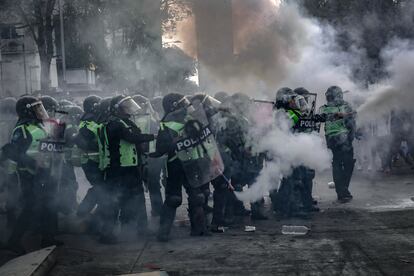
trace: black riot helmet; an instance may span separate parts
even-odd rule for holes
[[[151,104],[148,98],[139,94],[135,94],[137,95],[132,96],[132,98],[141,108],[141,113],[151,113],[153,112]]]
[[[82,108],[76,105],[68,107],[67,112],[68,112],[68,116],[70,123],[77,125],[79,124],[81,116],[82,116],[83,112]]]
[[[16,112],[18,115],[20,120],[21,119],[33,119],[41,121],[45,120],[49,118],[48,114],[41,101],[37,98],[30,96],[25,96],[17,100],[16,105]]]
[[[98,122],[102,123],[106,122],[108,118],[110,115],[110,106],[112,98],[111,97],[107,97],[107,98],[102,99],[97,107]]]
[[[59,101],[59,107],[65,109],[70,106],[73,106],[74,104],[74,103],[66,99],[62,99],[64,100]]]
[[[146,97],[140,94],[137,94],[133,96],[132,97],[136,103],[142,107],[145,105],[147,105],[149,103],[149,99]]]
[[[217,111],[221,104],[221,102],[214,98],[204,93],[200,93],[191,97],[190,100],[194,108],[196,108],[201,105],[205,111],[208,116],[213,116]]]
[[[111,114],[123,117],[129,117],[134,115],[138,113],[141,109],[141,107],[131,98],[133,97],[122,95],[121,95],[113,97],[110,104],[110,110]]]
[[[43,105],[48,113],[51,114],[52,114],[57,110],[59,105],[58,101],[54,98],[50,96],[46,95],[43,96],[42,95],[40,99],[43,104]]]
[[[328,88],[325,94],[328,104],[340,104],[343,100],[343,92],[341,88],[337,86],[332,86]]]
[[[188,107],[190,104],[189,100],[184,96],[182,94],[174,93],[170,93],[165,96],[162,103],[165,114],[173,112],[179,109]]]
[[[223,91],[219,91],[221,92],[217,92],[214,96],[214,98],[221,102],[224,102],[229,96],[229,94]]]
[[[311,93],[306,89],[304,87],[300,87],[295,89],[294,90],[293,92],[298,95],[304,96],[305,97]]]
[[[163,97],[161,96],[156,96],[150,100],[152,106],[155,112],[157,112],[160,117],[162,117],[164,113],[163,104]]]
[[[279,89],[276,94],[276,96],[275,107],[278,109],[285,109],[289,108],[289,104],[292,99],[294,98],[295,94],[292,89],[288,88],[289,87],[285,87],[280,89]]]
[[[83,102],[83,108],[86,114],[87,113],[91,113],[95,114],[97,111],[98,106],[100,102],[103,99],[100,97],[95,95],[91,95],[87,97],[86,97]]]

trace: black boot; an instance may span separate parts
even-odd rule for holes
[[[269,218],[265,215],[264,204],[264,199],[262,199],[256,202],[252,203],[251,204],[251,218],[254,220],[266,220]]]
[[[191,231],[190,235],[193,236],[210,236],[211,234],[209,231],[207,226],[206,219],[204,211],[203,206],[199,206],[189,209],[189,214],[191,225]]]
[[[176,208],[174,208],[164,205],[162,208],[160,216],[160,225],[157,236],[157,240],[161,242],[167,242],[169,239],[170,234],[173,223],[175,218],[176,212]]]

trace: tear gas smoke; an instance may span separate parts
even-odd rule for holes
[[[386,68],[389,77],[370,89],[370,95],[358,110],[359,116],[359,123],[364,124],[365,122],[375,120],[383,115],[389,114],[394,109],[399,109],[412,110],[414,103],[414,93],[413,89],[414,85],[414,80],[412,74],[414,70],[414,45],[412,41],[404,40],[396,40],[383,50],[382,55],[387,64]]]
[[[253,202],[258,200],[270,191],[277,189],[280,181],[284,177],[289,176],[293,168],[300,166],[304,166],[315,169],[318,173],[330,168],[331,154],[326,147],[322,138],[317,134],[293,133],[290,130],[290,122],[284,112],[276,112],[276,121],[271,121],[267,124],[258,125],[250,130],[251,143],[254,143],[256,152],[266,152],[269,159],[254,184],[247,190],[236,194],[240,200]]]
[[[354,90],[356,86],[351,79],[351,65],[357,62],[352,56],[354,49],[347,53],[341,52],[335,41],[335,30],[329,26],[320,23],[303,15],[297,5],[288,3],[274,5],[273,1],[261,1],[242,0],[233,2],[233,18],[234,62],[230,64],[223,64],[219,67],[209,68],[208,72],[223,90],[231,92],[242,92],[252,95],[267,95],[273,97],[277,87],[288,86],[294,87],[303,86],[313,91],[319,92],[324,91],[334,83],[343,85],[347,90]],[[193,54],[198,51],[190,46],[196,47],[195,36],[187,32],[180,32],[178,36],[183,43],[183,47],[187,53]],[[192,28],[187,26],[181,28],[187,30]],[[194,24],[191,20],[185,24]]]

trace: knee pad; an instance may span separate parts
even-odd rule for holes
[[[205,197],[203,193],[198,193],[189,197],[189,204],[193,205],[194,206],[200,206],[204,205],[205,201]]]
[[[182,201],[182,198],[179,196],[167,196],[165,202],[168,206],[173,208],[177,208],[181,205]]]

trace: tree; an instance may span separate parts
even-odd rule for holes
[[[39,54],[41,66],[41,90],[50,90],[50,69],[51,61],[54,55],[54,44],[53,33],[55,28],[54,19],[56,0],[2,0],[0,3],[0,10],[7,11],[13,13],[18,16],[20,20],[29,30],[37,46]]]

